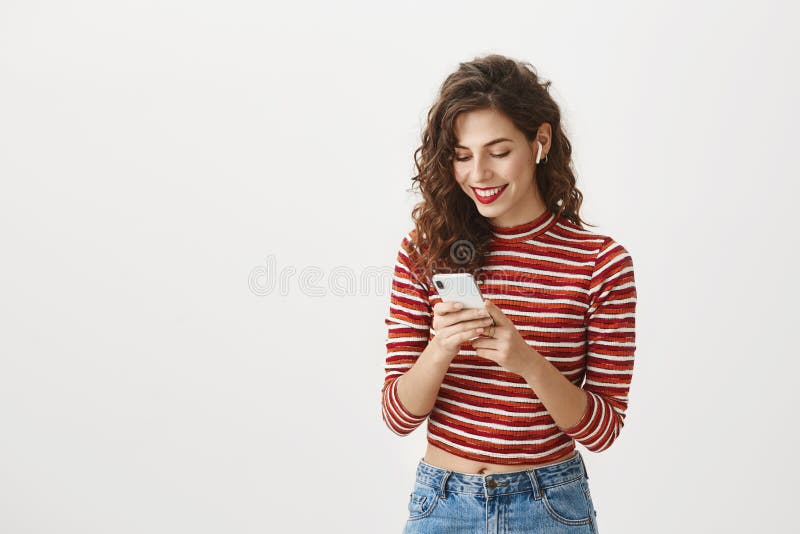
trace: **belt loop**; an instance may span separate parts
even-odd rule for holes
[[[581,455],[580,451],[576,449],[576,453],[580,460],[580,464],[585,477],[588,481],[589,477],[588,472],[582,455]]]
[[[533,492],[534,499],[538,500],[541,498],[540,487],[535,471],[535,469],[525,470],[530,479],[532,484]]]
[[[442,481],[440,489],[440,495],[442,499],[446,499],[447,495],[446,491],[446,487],[447,481],[450,476],[452,473],[451,471],[447,470],[442,479]]]

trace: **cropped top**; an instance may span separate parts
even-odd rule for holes
[[[610,237],[591,232],[548,210],[529,222],[510,227],[492,226],[493,234],[478,283],[484,297],[495,303],[512,322],[529,345],[554,365],[570,381],[587,392],[588,404],[583,417],[568,429],[557,426],[531,386],[522,377],[477,354],[469,341],[463,343],[444,377],[431,412],[413,415],[398,399],[395,380],[409,370],[435,334],[431,325],[434,305],[441,300],[434,285],[416,274],[410,259],[419,251],[410,245],[416,229],[403,236],[395,262],[387,317],[385,376],[380,395],[383,422],[397,435],[406,436],[427,420],[427,442],[463,458],[499,464],[541,463],[555,459],[574,449],[576,441],[594,453],[609,448],[623,428],[634,364],[636,291],[632,258],[626,249]]]

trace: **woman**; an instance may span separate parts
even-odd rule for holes
[[[583,197],[575,185],[570,144],[562,127],[559,107],[548,93],[550,82],[541,81],[532,66],[496,54],[464,63],[444,81],[415,155],[418,175],[413,178],[424,198],[411,213],[416,225],[401,241],[395,266],[389,310],[385,383],[382,390],[383,420],[395,434],[407,435],[427,420],[427,450],[418,463],[414,487],[410,495],[405,533],[444,533],[499,532],[520,533],[599,532],[585,465],[575,441],[594,453],[604,451],[616,440],[623,426],[633,368],[636,293],[632,260],[626,249],[610,237],[585,230],[578,211]],[[430,277],[436,272],[473,272],[485,299],[485,310],[463,309],[440,299]]]

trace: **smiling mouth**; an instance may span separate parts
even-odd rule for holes
[[[492,202],[498,198],[505,190],[509,184],[505,184],[494,188],[479,188],[471,187],[478,201],[484,204],[488,204]]]

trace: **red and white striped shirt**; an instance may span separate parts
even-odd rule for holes
[[[605,450],[615,441],[623,427],[634,363],[636,293],[632,259],[626,249],[611,238],[588,231],[548,210],[532,221],[512,227],[493,226],[494,233],[479,282],[483,297],[493,301],[511,320],[527,343],[559,369],[563,375],[587,392],[589,401],[585,415],[572,428],[559,428],[525,379],[478,355],[468,341],[463,344],[447,370],[431,413],[418,416],[408,411],[398,400],[395,380],[409,369],[436,333],[431,327],[433,305],[442,301],[434,287],[415,273],[410,262],[412,230],[402,239],[395,266],[390,298],[386,344],[385,379],[381,393],[383,422],[396,434],[406,436],[427,420],[427,442],[464,458],[500,464],[538,463],[552,460],[575,448],[575,440],[594,453]]]

